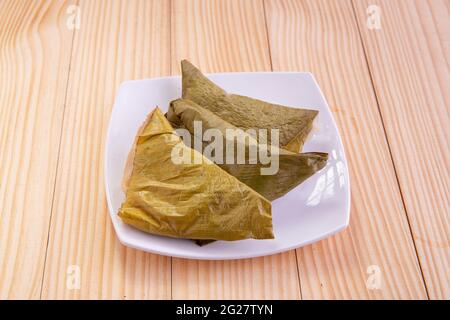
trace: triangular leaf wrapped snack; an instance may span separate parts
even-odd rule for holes
[[[306,139],[310,132],[313,126],[313,121],[319,112],[315,110],[292,108],[267,102],[252,98],[234,94],[229,94],[206,77],[202,73],[199,69],[186,60],[181,61],[182,75],[182,98],[190,100],[207,109],[214,113],[224,120],[239,128],[246,129],[252,128],[257,129],[261,128],[266,129],[278,129],[280,133],[279,141],[282,148],[295,152],[300,152]]]
[[[271,201],[279,198],[311,176],[326,165],[328,155],[324,153],[313,152],[300,154],[277,148],[276,146],[269,146],[259,143],[257,138],[239,129],[208,110],[191,101],[184,99],[179,99],[171,102],[167,116],[168,120],[177,128],[186,128],[192,135],[191,141],[198,139],[202,141],[203,151],[205,151],[209,142],[203,141],[203,133],[210,129],[216,130],[220,133],[218,137],[224,141],[217,145],[223,149],[219,151],[222,157],[214,157],[218,155],[208,155],[208,151],[202,154],[211,158],[218,166],[244,183]],[[263,164],[258,157],[260,150],[266,150],[272,161],[277,161],[276,166],[271,174],[262,174],[262,168],[266,168],[272,164]],[[226,163],[227,152],[226,145],[234,145],[232,152],[233,161]],[[237,160],[238,154],[237,149],[242,148],[245,154],[245,162],[241,163]],[[194,127],[195,122],[201,123],[202,132],[197,132]],[[227,130],[234,132],[236,139],[228,137]],[[251,153],[251,148],[257,151]]]
[[[157,107],[148,117],[139,131],[125,171],[124,184],[126,199],[119,211],[119,215],[124,222],[146,232],[170,237],[194,239],[236,240],[251,238],[260,239],[269,239],[273,238],[270,202],[246,185],[224,171],[196,151],[185,145]],[[174,148],[191,159],[200,158],[202,163],[179,163],[179,159],[174,160]]]

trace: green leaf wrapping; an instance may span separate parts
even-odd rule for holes
[[[225,159],[227,142],[235,145],[233,154],[234,158],[233,163],[217,163],[218,166],[244,183],[271,201],[281,197],[304,181],[326,165],[328,154],[316,152],[304,153],[296,153],[270,146],[259,144],[256,138],[248,134],[212,113],[191,101],[183,99],[179,99],[171,102],[166,118],[177,128],[186,128],[191,133],[192,137],[191,141],[198,139],[202,140],[202,136],[194,136],[194,121],[198,121],[202,123],[203,132],[209,129],[215,129],[220,131],[224,141],[220,144],[224,147],[222,151]],[[257,163],[250,164],[250,147],[256,147],[259,151],[259,148],[267,148],[268,151],[272,150],[278,158],[278,171],[272,175],[261,175],[261,168],[270,166],[261,164],[258,159],[252,159]],[[241,143],[245,145],[241,146],[245,149],[245,164],[239,164],[237,160],[237,149]],[[227,140],[226,131],[228,129],[240,132],[240,139]],[[202,141],[203,150],[198,151],[204,151],[209,142]]]
[[[139,131],[134,147],[129,156],[130,161],[125,171],[124,183],[126,198],[119,211],[120,218],[126,223],[146,232],[154,234],[178,238],[196,239],[237,240],[252,238],[257,239],[273,239],[271,209],[271,203],[252,189],[224,171],[196,151],[184,145],[180,137],[175,134],[170,124],[157,107],[149,116]],[[202,163],[174,164],[172,156],[174,146],[192,156],[200,156]]]
[[[199,69],[186,60],[181,61],[182,75],[182,98],[190,100],[214,113],[224,120],[237,127],[245,130],[251,128],[257,129],[261,128],[268,129],[278,129],[280,133],[280,146],[285,149],[294,152],[300,152],[307,137],[313,126],[313,121],[319,112],[315,110],[293,108],[271,103],[249,97],[228,93],[203,75]]]

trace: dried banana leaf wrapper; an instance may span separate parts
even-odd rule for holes
[[[239,128],[246,129],[253,128],[278,129],[280,133],[280,147],[296,153],[300,152],[313,126],[313,122],[319,111],[314,110],[293,108],[267,102],[252,98],[234,94],[230,94],[215,84],[201,73],[201,71],[186,60],[181,61],[182,75],[182,98],[190,100],[209,110],[217,115],[224,120]]]
[[[220,150],[222,155],[220,163],[216,162],[218,166],[250,187],[269,200],[274,200],[282,196],[297,186],[325,166],[328,158],[327,153],[313,152],[300,154],[259,143],[256,138],[222,119],[213,113],[193,102],[185,99],[179,99],[171,102],[167,117],[174,127],[187,129],[191,135],[190,141],[192,146],[193,141],[200,140],[199,144],[203,149],[199,151],[212,160],[217,160],[211,153],[205,152],[211,142],[203,140],[202,133],[209,129],[217,130],[221,134],[217,136],[224,140],[216,145]],[[273,161],[277,161],[277,170],[272,174],[263,174],[263,167],[267,170],[270,164],[262,164],[258,156],[260,150],[268,154]],[[233,146],[231,163],[226,163],[227,153],[227,145]],[[245,156],[244,163],[239,163],[237,158],[239,149],[244,150]],[[202,132],[196,132],[194,126],[195,121],[202,124]],[[236,133],[236,139],[227,137],[227,129]],[[258,151],[259,152],[250,152],[251,147]]]
[[[148,233],[177,238],[219,240],[266,239],[273,239],[271,209],[270,202],[246,185],[224,171],[196,151],[186,146],[174,132],[170,124],[157,107],[149,116],[139,131],[134,147],[130,154],[124,178],[124,185],[126,192],[126,199],[119,211],[120,218],[126,223]],[[200,157],[201,163],[175,164],[173,156],[174,147],[180,153],[186,155],[192,159]]]

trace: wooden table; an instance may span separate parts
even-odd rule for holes
[[[172,299],[192,298],[223,299],[450,299],[449,183],[450,35],[449,2],[445,0],[240,0],[96,1],[92,0],[34,1],[0,0],[0,298],[63,299]],[[179,61],[188,58],[206,72],[261,71],[312,71],[330,104],[342,135],[349,163],[352,187],[351,220],[349,228],[335,236],[303,248],[267,257],[233,261],[195,261],[149,254],[124,247],[118,241],[107,212],[104,187],[103,160],[106,130],[117,88],[125,80],[180,74]]]

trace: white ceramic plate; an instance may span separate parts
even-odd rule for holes
[[[112,221],[119,239],[124,245],[149,252],[178,257],[197,259],[239,259],[273,254],[309,244],[329,236],[345,228],[349,223],[350,190],[347,164],[341,139],[331,112],[312,74],[308,73],[270,73],[236,73],[208,75],[213,81],[228,91],[285,105],[311,108],[319,110],[318,127],[306,144],[303,151],[320,151],[329,153],[329,160],[326,167],[283,197],[272,202],[272,211],[275,240],[247,240],[230,242],[220,241],[201,247],[188,240],[156,236],[144,233],[124,224],[117,214],[124,197],[121,187],[121,182],[126,159],[138,129],[149,112],[157,105],[165,112],[170,101],[181,96],[181,77],[168,77],[124,82],[119,88],[109,125],[105,156],[105,176],[107,201]]]

